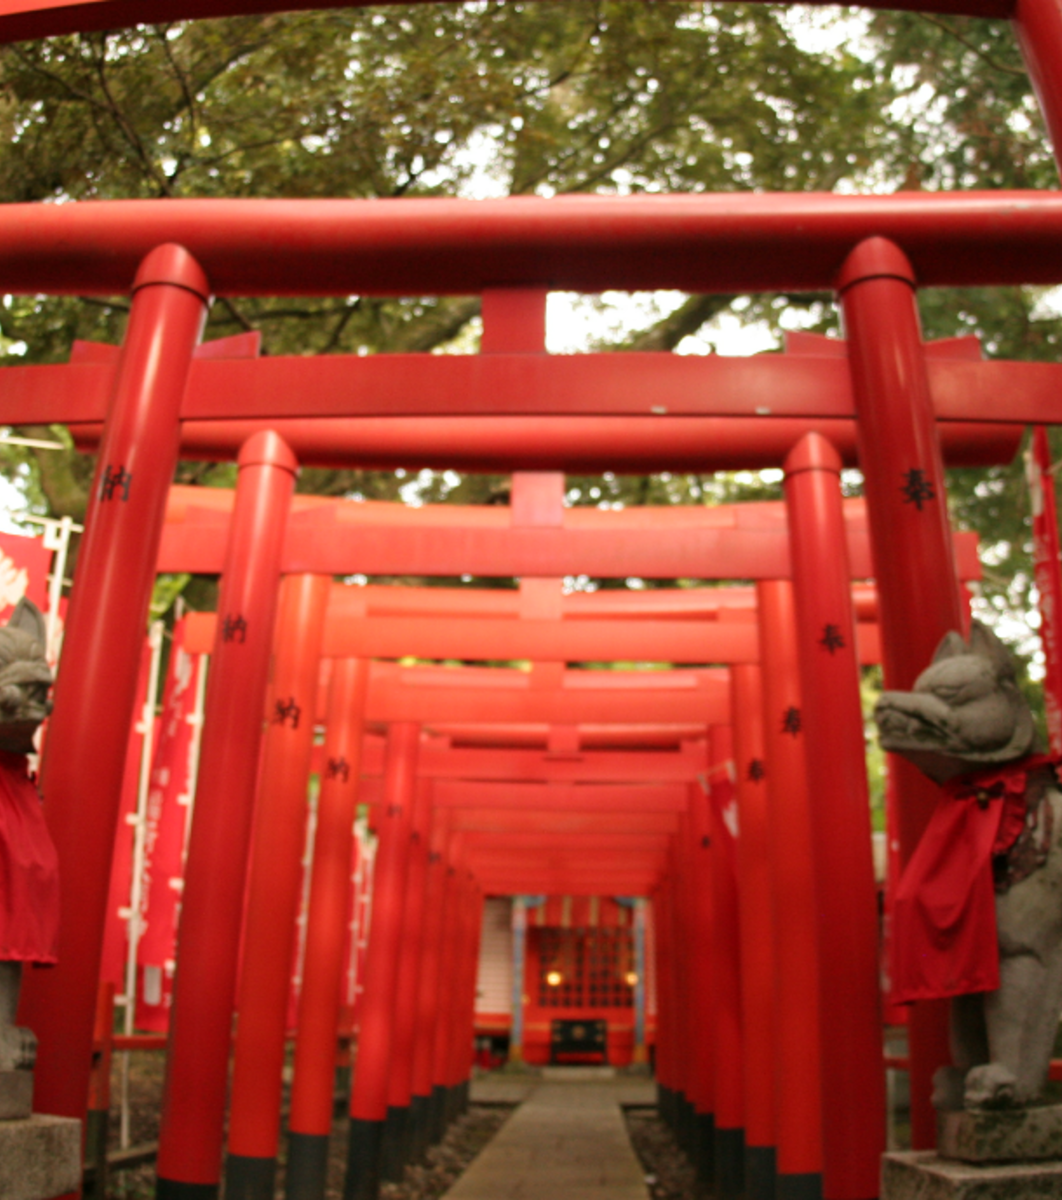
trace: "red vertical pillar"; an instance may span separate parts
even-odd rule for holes
[[[25,973],[19,1021],[35,1031],[39,1041],[34,1100],[37,1111],[84,1119],[92,1061],[92,1039],[108,889],[129,730],[132,721],[141,652],[167,498],[181,442],[179,416],[190,362],[200,334],[209,293],[208,281],[194,259],[182,247],[164,244],[147,255],[136,274],[126,335],[117,367],[66,627],[65,646],[41,773],[45,816],[57,849],[63,896],[56,967]]]
[[[465,873],[464,896],[465,919],[458,977],[458,988],[451,1074],[451,1088],[455,1103],[455,1115],[461,1115],[467,1110],[469,1099],[469,1085],[473,1052],[476,987],[484,905],[484,894],[469,870]]]
[[[364,706],[369,674],[367,659],[335,659],[330,680],[323,770],[321,776],[306,935],[305,962],[300,995],[289,1123],[286,1181],[286,1200],[323,1200],[326,1186],[329,1140],[332,1122],[343,954],[350,903],[354,845],[353,826],[356,813],[364,723]]]
[[[1013,12],[1015,30],[1052,142],[1057,164],[1062,154],[1062,6],[1058,0],[1017,0]]]
[[[391,1063],[388,1085],[387,1112],[381,1154],[382,1179],[391,1182],[400,1182],[411,1153],[410,1107],[412,1091],[413,1060],[418,992],[422,959],[430,825],[430,785],[425,779],[417,782],[410,842],[400,952],[400,960],[394,1000]]]
[[[207,687],[194,820],[190,835],[178,945],[175,999],[170,1025],[166,1081],[159,1141],[157,1197],[161,1200],[205,1200],[218,1191],[236,976],[254,798],[262,730],[262,710],[269,665],[286,520],[297,465],[285,443],[271,430],[250,437],[241,450],[235,501],[219,598],[219,616]]]
[[[432,1107],[430,1117],[430,1138],[434,1144],[443,1137],[449,1120],[447,1077],[447,1063],[454,996],[452,967],[458,951],[460,910],[460,878],[455,857],[459,836],[451,833],[448,839],[445,862],[444,901],[440,943],[441,967],[438,1010],[432,1048]]]
[[[671,850],[669,904],[672,983],[672,1046],[680,1049],[672,1054],[671,1067],[673,1079],[674,1131],[680,1146],[688,1157],[691,1149],[689,1138],[689,1082],[687,1068],[688,1002],[686,969],[688,954],[685,926],[686,863],[688,835],[688,818],[684,812],[680,818],[678,834],[672,840]]]
[[[694,1011],[694,950],[692,946],[690,923],[690,904],[692,867],[691,820],[689,806],[696,803],[697,784],[691,784],[686,790],[689,796],[688,807],[679,819],[679,833],[673,848],[677,867],[674,894],[676,901],[672,913],[674,945],[679,948],[675,962],[679,1001],[677,1016],[678,1045],[683,1049],[676,1062],[679,1103],[678,1108],[678,1129],[679,1143],[692,1163],[696,1158],[695,1081],[692,1069],[692,1052],[696,1036],[696,1015]]]
[[[379,1193],[382,1134],[386,1115],[391,1049],[393,1002],[398,973],[401,932],[420,731],[416,723],[400,722],[389,727],[386,756],[383,803],[374,814],[378,845],[375,867],[372,913],[357,1053],[352,1086],[345,1200],[375,1200]]]
[[[690,1047],[690,1071],[695,1083],[693,1094],[696,1130],[694,1163],[700,1190],[706,1193],[712,1182],[715,1127],[714,1071],[713,1064],[715,1005],[712,948],[712,862],[711,825],[708,799],[699,783],[690,793],[690,831],[692,842],[690,904],[690,946],[693,998],[693,1041]]]
[[[822,1107],[820,1077],[819,992],[816,880],[812,856],[811,813],[793,587],[789,580],[760,582],[757,587],[763,687],[764,753],[759,765],[767,784],[770,816],[770,865],[775,898],[776,1094],[777,1200],[814,1200],[822,1194]],[[748,773],[758,770],[753,761],[742,767]]]
[[[776,1168],[775,1138],[776,968],[768,798],[764,774],[753,766],[764,759],[761,668],[757,663],[731,666],[731,704],[739,831],[737,845],[743,1044],[745,1131],[744,1175],[746,1200],[774,1200]]]
[[[657,1011],[655,1053],[655,1068],[659,1112],[666,1123],[674,1129],[676,1122],[676,1085],[674,1069],[674,948],[672,912],[673,908],[673,883],[670,876],[661,883],[653,898],[657,985],[656,989]]]
[[[446,809],[434,809],[432,815],[425,896],[424,950],[418,990],[411,1105],[411,1122],[413,1126],[413,1156],[419,1160],[427,1150],[432,1136],[433,1056],[436,1029],[439,1023],[443,965],[442,946],[444,932],[447,873],[445,854],[449,826]]]
[[[738,828],[733,737],[730,726],[713,726],[710,731],[710,776],[713,915],[712,961],[715,986],[715,1133],[714,1154],[715,1192],[720,1200],[733,1200],[744,1193],[744,1132],[742,986],[740,950],[737,851]]]
[[[827,1200],[867,1200],[878,1195],[881,1154],[885,1151],[885,1091],[879,982],[878,920],[855,628],[840,481],[841,461],[832,445],[817,432],[805,436],[785,459],[785,484],[803,697],[803,725],[809,761],[814,762],[815,802],[811,809],[812,855],[816,877],[819,946],[829,947],[829,985],[820,989],[824,1158],[823,1191]]]
[[[940,640],[949,630],[963,631],[962,607],[947,512],[943,471],[921,341],[912,268],[902,250],[884,238],[871,238],[858,245],[847,258],[836,281],[844,316],[858,425],[859,449],[878,590],[885,688],[906,691],[930,662]],[[913,1006],[909,1025],[912,1110],[912,1142],[916,1149],[935,1145],[935,1117],[929,1100],[934,1070],[949,1062],[947,1003],[935,1001]],[[939,797],[939,789],[906,760],[893,756],[889,768],[896,777],[901,860],[907,862]]]
[[[239,988],[228,1136],[225,1193],[228,1200],[271,1200],[274,1194],[287,1017],[305,841],[307,795],[324,622],[332,583],[330,575],[286,575],[280,589],[275,662],[265,704],[267,723],[256,804]]]

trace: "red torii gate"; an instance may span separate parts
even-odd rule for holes
[[[457,202],[399,201],[408,217],[388,228],[388,202],[375,202],[375,213],[294,203],[182,202],[11,209],[0,244],[0,266],[9,290],[121,291],[141,262],[123,358],[116,374],[97,496],[91,511],[44,778],[63,865],[109,842],[119,761],[102,719],[83,699],[108,693],[120,714],[131,711],[135,672],[133,638],[142,621],[158,532],[162,497],[175,459],[184,379],[210,284],[187,254],[154,249],[174,236],[187,243],[219,290],[287,289],[475,291],[482,285],[671,286],[698,291],[837,286],[845,307],[861,439],[874,450],[861,455],[882,578],[882,617],[888,682],[905,687],[942,632],[961,623],[942,504],[905,510],[896,480],[918,476],[918,494],[927,502],[945,494],[931,418],[930,389],[912,303],[913,283],[1059,282],[1060,205],[1053,197],[996,194],[955,197],[655,197],[486,203],[462,209]],[[70,872],[82,943],[63,933],[64,965],[47,981],[32,979],[26,1000],[42,1029],[41,1092],[55,1097],[56,1055],[68,1055],[73,1099],[46,1102],[82,1110],[77,1064],[90,1044],[92,962],[98,958],[100,888]],[[1020,0],[1016,7],[976,6],[979,13],[1014,17],[1051,128],[1061,130],[1062,16],[1055,0]],[[28,0],[3,13],[9,37],[147,16],[143,5],[101,2],[56,7]],[[921,1084],[939,1054],[940,1021],[916,1011],[912,1031],[916,1140],[928,1135]],[[906,776],[900,833],[907,851],[917,838],[931,792]],[[918,579],[936,582],[919,610],[908,599]],[[176,2],[151,12],[196,15],[201,9]],[[310,237],[292,237],[292,227],[312,213]],[[89,649],[95,640],[111,653],[106,665]],[[279,463],[247,462],[244,467],[286,469]],[[887,343],[890,357],[874,357],[874,346]],[[8,409],[4,419],[33,419]]]

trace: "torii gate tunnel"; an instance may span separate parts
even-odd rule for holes
[[[318,1196],[334,1059],[337,913],[363,756],[386,735],[381,784],[365,788],[379,841],[373,923],[351,1107],[349,1200],[377,1195],[390,1115],[422,1106],[421,1138],[459,1105],[466,1082],[480,911],[485,892],[652,895],[658,946],[657,1070],[665,1110],[702,1146],[713,1145],[719,1194],[780,1197],[867,1200],[877,1195],[884,1126],[877,934],[857,667],[878,644],[887,687],[908,688],[945,632],[965,626],[963,548],[948,528],[943,464],[1007,461],[1025,422],[1062,423],[1062,365],[985,362],[967,339],[924,345],[915,306],[918,287],[1062,284],[1062,195],[997,191],[877,196],[730,194],[497,200],[165,200],[5,206],[0,229],[0,286],[6,292],[132,295],[123,347],[77,346],[69,365],[4,368],[0,423],[65,423],[99,455],[42,772],[45,812],[59,852],[63,892],[59,966],[27,979],[20,1018],[38,1033],[37,1108],[84,1117],[109,870],[148,599],[157,568],[181,560],[222,576],[183,913],[157,1193],[167,1200],[207,1200],[218,1195],[233,1007],[240,1007],[228,1149],[229,1197],[272,1195],[295,866],[313,726],[270,722],[256,797],[263,706],[297,693],[326,720],[325,758],[353,768],[324,780],[291,1120],[292,1197]],[[784,355],[745,360],[641,354],[549,357],[543,343],[548,289],[719,292],[834,290],[844,314],[846,342],[793,336]],[[481,354],[259,359],[253,337],[198,345],[211,295],[482,294]],[[573,620],[544,581],[572,573],[754,580],[755,623],[716,615],[692,634],[710,667],[673,671],[665,687],[621,676],[597,689],[573,685],[563,664],[615,655],[623,629],[647,651],[686,663],[674,625],[618,610],[599,621]],[[299,462],[517,470],[509,512],[333,519],[291,502]],[[699,514],[574,514],[562,510],[563,471],[712,469],[784,465],[787,503],[726,529]],[[327,619],[336,571],[521,576],[519,619],[491,622],[478,649],[452,621],[419,626],[413,613]],[[289,0],[0,0],[0,42],[144,22],[316,7]],[[942,0],[889,5],[1013,20],[1055,145],[1062,145],[1062,0]],[[184,544],[165,516],[178,455],[239,459],[232,509]],[[948,1057],[944,1008],[922,1003],[909,1019],[914,1145],[933,1142],[928,1079]],[[530,656],[540,665],[518,688],[509,675],[404,676],[367,658],[451,651]],[[896,762],[894,823],[904,860],[913,851],[937,796],[932,786]],[[875,578],[874,631],[858,636],[852,580]],[[844,508],[838,474],[857,462],[865,478],[865,508]],[[245,891],[249,895],[242,980],[236,966]],[[419,601],[427,617],[448,613],[443,598]],[[645,749],[664,728],[669,748]],[[736,797],[741,835],[727,822]]]

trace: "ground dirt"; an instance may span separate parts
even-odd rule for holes
[[[638,1107],[624,1109],[628,1132],[635,1152],[644,1169],[647,1186],[652,1200],[695,1200],[695,1173],[668,1127],[660,1118],[655,1109]]]
[[[504,1123],[514,1106],[472,1104],[468,1112],[451,1126],[444,1140],[430,1152],[427,1164],[409,1167],[402,1184],[383,1184],[380,1200],[435,1200],[443,1195]],[[130,1056],[129,1088],[130,1142],[136,1146],[157,1141],[164,1068],[163,1055],[156,1053],[137,1053]],[[106,1194],[109,1200],[153,1200],[155,1187],[154,1162],[110,1175]],[[341,1200],[346,1161],[346,1118],[336,1119],[332,1131],[327,1200]],[[116,1055],[112,1077],[112,1105],[110,1115],[110,1149],[119,1148],[121,1065]],[[283,1161],[278,1168],[277,1200],[284,1198]]]

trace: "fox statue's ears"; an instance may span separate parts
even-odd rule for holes
[[[969,643],[956,631],[949,631],[940,642],[933,658],[933,664],[950,658],[969,655],[983,658],[990,663],[996,676],[1001,679],[1015,679],[1014,661],[1004,645],[990,629],[977,620],[972,620]]]

